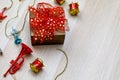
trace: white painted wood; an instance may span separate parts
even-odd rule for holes
[[[25,43],[32,48],[33,52],[31,56],[25,57],[25,61],[22,67],[21,68],[15,75],[17,78],[17,80],[54,80],[55,75],[60,72],[63,68],[64,67],[65,59],[61,52],[57,51],[56,52],[56,48],[62,48],[67,54],[69,58],[69,63],[68,67],[66,71],[63,75],[58,78],[58,80],[120,80],[120,27],[120,0],[67,0],[65,4],[63,6],[66,12],[66,17],[68,18],[70,30],[69,32],[66,32],[66,36],[64,45],[39,46],[35,46],[35,47],[31,46],[30,40],[29,23],[28,18],[27,18],[25,27],[23,31],[20,36],[23,40],[24,44]],[[13,44],[13,39],[7,39],[4,34],[4,26],[7,21],[8,20],[16,14],[15,12],[17,8],[15,4],[21,4],[16,0],[14,0],[14,7],[10,10],[5,13],[8,14],[8,18],[2,23],[0,23],[0,46],[3,50],[4,54],[3,56],[0,56],[0,78],[2,78],[3,73],[10,67],[9,62],[11,59],[15,59],[16,57],[19,53],[21,49],[21,46],[17,46]],[[36,57],[40,57],[44,62],[45,66],[42,71],[38,74],[36,75],[32,73],[29,67],[29,63],[31,63],[35,58]],[[22,23],[23,18],[26,7],[33,2],[32,1],[26,0],[23,2],[23,6],[20,11],[20,17],[15,20],[13,24],[12,21],[9,26],[10,26],[9,31],[12,26],[20,25],[16,28],[20,28]],[[77,16],[74,17],[69,15],[68,12],[69,7],[68,6],[70,2],[73,2],[76,1],[80,3],[80,7],[81,13]],[[7,0],[0,0],[0,9],[3,6],[8,5]],[[3,80],[11,80],[12,78],[8,73],[7,77],[2,79]],[[45,0],[43,1],[48,2],[56,5],[53,0]],[[5,3],[3,4],[1,6],[1,3]],[[36,1],[39,2],[39,0]]]

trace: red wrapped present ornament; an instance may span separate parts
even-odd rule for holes
[[[32,7],[29,7],[30,17],[30,23],[31,37],[32,45],[48,44],[63,44],[65,36],[65,30],[67,26],[66,23],[67,23],[67,19],[65,17],[65,13],[62,7],[58,6],[54,7],[51,5],[47,3],[38,3],[36,8]]]
[[[34,60],[31,64],[30,62],[30,67],[33,72],[38,73],[42,68],[43,67],[44,67],[43,61],[41,59],[37,58],[36,60],[35,58],[35,62]]]
[[[69,13],[73,16],[77,15],[80,11],[79,8],[79,4],[77,3],[73,3],[73,1],[70,5],[69,3]]]

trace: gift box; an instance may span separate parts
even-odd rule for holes
[[[48,44],[46,45],[53,44],[62,44],[64,43],[65,33],[67,27],[66,22],[67,24],[67,19],[65,17],[65,13],[62,7],[58,6],[53,7],[53,6],[47,3],[45,3],[41,2],[43,3],[38,3],[36,8],[35,8],[31,6],[29,7],[30,19],[30,25],[31,41],[32,45],[41,45]]]

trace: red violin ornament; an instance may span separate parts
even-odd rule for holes
[[[37,8],[31,7],[29,7],[29,11],[30,11],[32,17],[30,19],[30,26],[33,33],[34,39],[33,41],[36,42],[36,41],[40,41],[40,43],[44,43],[43,42],[48,40],[52,40],[54,39],[54,35],[55,31],[61,32],[65,32],[66,22],[67,24],[67,19],[65,17],[65,13],[62,7],[58,6],[53,7],[53,6],[48,3],[38,3]]]
[[[65,3],[65,0],[55,0],[57,3],[61,5]]]
[[[70,7],[69,12],[72,16],[73,16],[77,15],[80,11],[79,10],[79,4],[77,3],[73,3],[69,4],[69,9]]]
[[[7,7],[3,8],[2,12],[0,12],[0,22],[3,22],[1,21],[7,17],[8,16],[4,15],[4,12],[8,9],[6,8]]]
[[[26,54],[30,54],[32,51],[28,46],[23,43],[21,43],[22,47],[22,49],[20,53],[16,59],[17,60],[11,60],[10,64],[11,62],[11,67],[8,69],[4,75],[5,78],[7,74],[7,73],[14,74],[20,69],[24,61],[24,57]]]
[[[33,72],[38,73],[42,68],[44,66],[42,60],[38,58],[36,60],[35,58],[35,62],[34,60],[30,65],[30,67]]]

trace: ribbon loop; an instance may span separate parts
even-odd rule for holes
[[[31,15],[30,20],[30,26],[33,32],[34,36],[38,37],[38,40],[39,38],[42,44],[45,40],[52,40],[54,39],[54,35],[55,31],[64,32],[65,32],[67,19],[65,17],[65,13],[62,7],[58,6],[54,7],[51,5],[47,3],[38,3],[37,8],[31,7],[29,7],[29,10],[31,14],[29,15]]]

